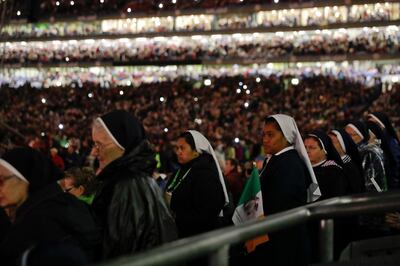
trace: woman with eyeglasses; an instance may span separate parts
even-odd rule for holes
[[[56,181],[62,177],[62,173],[51,163],[51,161],[39,152],[30,148],[16,148],[4,154],[0,161],[0,207],[6,210],[10,221],[9,227],[0,240],[0,256],[2,265],[15,265],[17,260],[26,249],[43,242],[48,242],[72,244],[84,249],[90,257],[100,240],[100,235],[93,219],[87,207],[73,196],[63,191]]]

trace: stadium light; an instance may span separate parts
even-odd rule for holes
[[[239,143],[240,141],[240,140],[237,136],[234,140],[235,143]]]
[[[164,132],[168,133],[166,132],[168,132],[168,128],[164,128]]]
[[[44,98],[42,98],[41,101],[44,105],[45,104],[47,100]]]
[[[74,1],[70,1],[70,5],[73,6],[75,4]]]
[[[165,98],[164,97],[160,97],[160,102],[164,102],[165,100]]]
[[[58,127],[61,131],[64,127],[64,125],[60,123],[58,126]]]
[[[91,98],[93,98],[93,93],[91,91],[89,94],[88,92],[88,97]]]
[[[172,0],[172,2],[171,0],[172,4],[176,4],[177,2],[177,0]]]
[[[58,1],[56,1],[56,6],[59,6],[60,4],[60,2]]]
[[[103,4],[104,2],[104,0],[100,0],[100,3]]]
[[[130,13],[131,13],[132,9],[131,11],[131,8],[127,8],[127,12]]]
[[[161,3],[157,6],[161,9],[162,9],[164,5]]]
[[[279,3],[279,0],[274,0],[274,3],[277,4]]]
[[[17,12],[17,16],[20,16],[21,15],[21,11],[19,9]]]

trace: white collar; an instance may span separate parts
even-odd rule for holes
[[[326,159],[318,163],[314,164],[312,164],[313,169],[315,167],[317,167],[321,165],[327,161]]]
[[[294,148],[294,146],[289,146],[285,148],[273,155],[277,156],[281,154],[290,150],[293,150]]]

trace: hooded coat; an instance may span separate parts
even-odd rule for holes
[[[124,150],[123,156],[113,161],[104,168],[97,177],[102,184],[92,203],[92,207],[102,231],[102,245],[99,256],[104,259],[108,259],[149,249],[177,238],[174,220],[170,214],[159,187],[152,177],[156,164],[155,155],[145,137],[144,129],[138,120],[125,111],[114,111],[99,118],[107,130]]]
[[[90,257],[100,240],[100,235],[93,218],[85,204],[81,202],[69,193],[65,193],[57,183],[57,179],[61,178],[62,174],[46,157],[37,151],[30,148],[17,148],[6,153],[1,159],[11,165],[29,184],[28,199],[16,210],[15,219],[9,227],[0,244],[0,260],[2,265],[15,265],[17,260],[25,250],[40,243],[50,242],[75,245],[83,249],[86,253]]]

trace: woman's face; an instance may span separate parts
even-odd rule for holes
[[[190,147],[190,145],[186,142],[185,138],[180,138],[177,140],[176,149],[176,153],[178,160],[179,163],[182,164],[189,162],[198,156],[198,153]]]
[[[326,159],[326,155],[324,151],[320,146],[319,142],[315,138],[311,137],[305,139],[304,144],[307,151],[308,156],[312,164],[316,164],[321,162]]]
[[[348,126],[347,127],[346,125],[345,130],[350,136],[357,145],[362,141],[362,139],[352,127]]]
[[[283,149],[290,145],[289,144],[285,138],[283,134],[277,127],[274,123],[266,123],[263,128],[263,143],[264,153],[273,155],[281,151]]]
[[[345,155],[345,152],[340,144],[338,139],[336,135],[332,133],[329,133],[328,135],[330,138],[336,150],[339,154],[341,156]]]
[[[0,164],[0,207],[5,208],[14,207],[18,208],[28,197],[28,190],[29,184],[16,176],[6,168]]]

